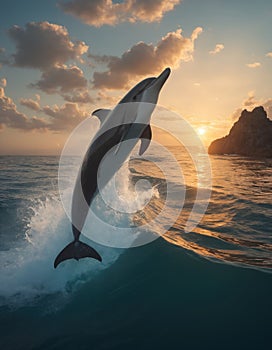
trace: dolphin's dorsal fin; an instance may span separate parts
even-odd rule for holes
[[[100,121],[101,123],[102,124],[108,115],[111,111],[110,109],[98,109],[93,112],[92,111],[92,115],[96,116]]]
[[[140,149],[139,151],[139,155],[142,155],[147,149],[148,148],[152,138],[152,131],[150,125],[148,125],[144,130],[140,137],[141,141]]]

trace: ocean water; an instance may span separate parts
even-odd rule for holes
[[[136,225],[143,225],[156,217],[163,210],[168,191],[181,195],[171,196],[170,207],[178,209],[183,201],[178,218],[171,218],[171,212],[153,227],[159,238],[145,245],[126,249],[118,247],[118,242],[112,247],[89,241],[92,237],[84,236],[83,240],[95,247],[103,257],[102,263],[89,259],[65,262],[55,270],[52,265],[56,255],[72,238],[70,223],[61,199],[71,197],[64,187],[60,198],[58,183],[59,157],[0,156],[1,175],[0,208],[0,349],[234,349],[270,349],[272,342],[271,326],[272,302],[272,160],[253,159],[236,156],[210,156],[212,172],[212,192],[207,211],[199,224],[189,233],[185,229],[197,196],[197,183],[202,174],[197,174],[189,156],[180,147],[169,147],[182,169],[183,179],[177,176],[172,162],[161,154],[154,153],[149,160],[132,159],[126,168],[120,171],[118,183],[124,185],[122,199],[126,208],[130,207],[133,199],[140,207],[127,218],[114,211],[105,212],[98,196],[94,205],[97,213],[114,225],[123,225],[129,221]],[[164,162],[170,174],[172,187],[167,187],[167,180],[160,167]],[[148,181],[147,189],[141,187],[135,196],[135,187],[140,180]],[[104,234],[97,223],[95,228],[87,222],[86,229],[95,229],[97,235]],[[71,190],[73,181],[68,177],[62,184]],[[75,170],[79,161],[71,158],[69,165]],[[169,228],[166,223],[174,221]]]

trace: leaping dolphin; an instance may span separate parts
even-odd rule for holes
[[[69,259],[74,259],[78,260],[82,258],[89,257],[102,261],[101,257],[97,251],[88,245],[79,240],[91,203],[98,191],[98,170],[101,162],[105,155],[110,152],[110,165],[99,183],[99,189],[102,189],[120,168],[136,144],[138,139],[141,139],[140,154],[143,154],[148,147],[152,136],[151,129],[149,124],[152,113],[156,105],[160,91],[170,74],[170,68],[166,68],[157,78],[153,77],[145,79],[132,88],[122,99],[113,110],[99,109],[91,113],[99,118],[101,122],[101,126],[89,147],[85,155],[77,177],[73,193],[71,214],[72,220],[72,229],[74,240],[69,244],[59,253],[54,262],[55,269],[62,262]],[[134,140],[128,145],[122,146],[122,142],[126,140]],[[139,102],[134,104],[129,102]]]

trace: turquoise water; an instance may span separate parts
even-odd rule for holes
[[[103,263],[86,259],[79,262],[69,260],[57,270],[53,270],[53,261],[59,250],[71,240],[70,222],[65,213],[59,196],[57,179],[59,159],[55,157],[0,157],[1,175],[0,206],[1,227],[0,256],[0,349],[183,349],[269,349],[272,343],[271,324],[272,303],[271,299],[272,287],[271,219],[272,209],[272,162],[268,160],[257,160],[238,157],[212,157],[213,189],[211,200],[205,217],[193,232],[185,233],[184,227],[196,195],[196,176],[189,161],[178,148],[172,148],[182,167],[186,184],[186,199],[180,217],[162,237],[142,247],[127,249],[110,248],[91,242],[103,257]],[[135,184],[139,178],[148,179],[157,190],[157,195],[146,207],[144,215],[132,217],[134,221],[146,222],[159,212],[165,196],[165,180],[158,169],[145,161],[132,161],[130,165],[130,183]],[[157,163],[168,161],[154,154]]]

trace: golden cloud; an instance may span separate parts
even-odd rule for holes
[[[114,25],[123,22],[152,22],[161,20],[165,13],[173,10],[175,6],[179,4],[182,0],[128,0],[121,2],[114,2],[111,0],[72,0],[72,1],[59,3],[60,8],[65,12],[70,14],[78,18],[85,23],[92,26],[99,27],[103,25]]]
[[[58,64],[63,64],[70,59],[79,59],[88,50],[88,46],[84,42],[80,41],[72,42],[67,29],[63,26],[46,22],[31,22],[26,24],[25,29],[16,25],[9,29],[8,33],[16,45],[16,51],[13,55],[13,63],[15,66],[22,67],[37,68],[43,70]]]
[[[119,57],[111,56],[103,56],[103,62],[107,64],[108,70],[104,72],[95,72],[93,78],[94,88],[111,89],[122,89],[127,88],[130,80],[135,80],[143,76],[158,73],[167,66],[174,68],[178,67],[181,61],[187,61],[192,60],[194,49],[194,42],[202,31],[202,27],[197,27],[192,33],[190,37],[187,38],[182,35],[182,30],[178,29],[174,32],[170,32],[165,36],[155,45],[142,42],[137,43]],[[99,56],[93,56],[94,60],[99,61]]]

